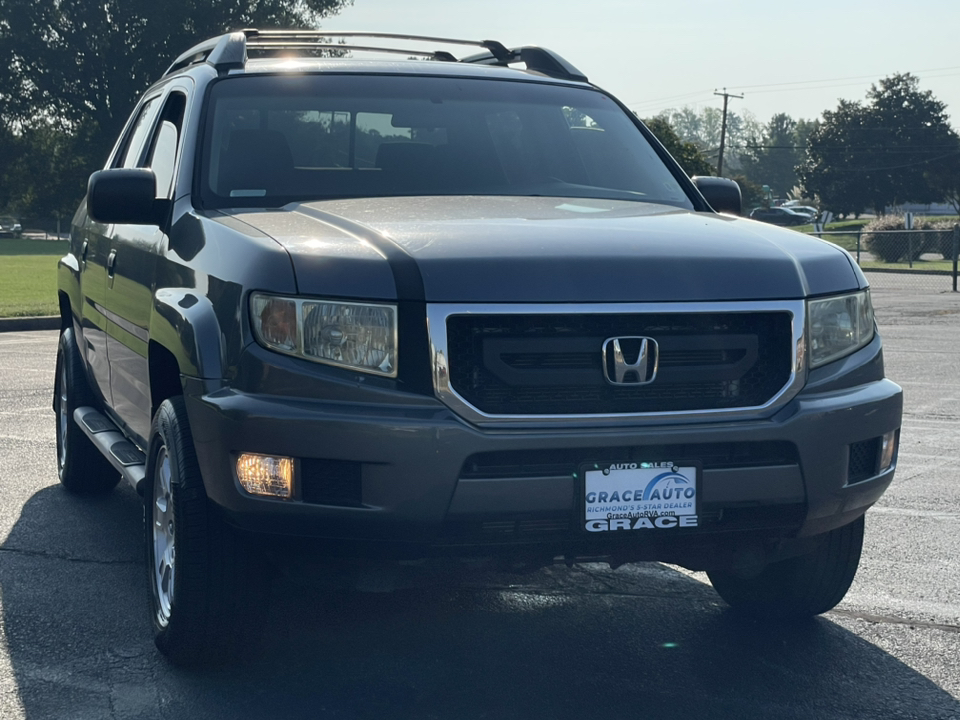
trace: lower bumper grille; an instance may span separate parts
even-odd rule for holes
[[[868,440],[854,443],[849,446],[848,477],[848,483],[856,483],[870,478],[877,475],[882,438],[878,437]]]
[[[768,442],[719,443],[605,448],[572,448],[491,452],[472,455],[465,462],[460,474],[460,478],[498,478],[557,477],[573,475],[582,463],[598,460],[623,463],[685,459],[700,461],[705,470],[716,469],[757,467],[799,464],[796,447],[790,442]]]
[[[300,472],[301,498],[304,503],[351,507],[362,507],[361,479],[362,464],[357,462],[330,459],[302,458],[300,462]]]

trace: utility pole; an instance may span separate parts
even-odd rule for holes
[[[722,96],[724,100],[723,107],[721,133],[717,171],[717,175],[722,177],[723,171],[723,159],[725,143],[725,139],[727,120],[727,111],[728,101],[731,97],[739,99],[743,99],[744,95],[738,95],[727,93],[725,87],[722,93],[715,91],[713,95]]]

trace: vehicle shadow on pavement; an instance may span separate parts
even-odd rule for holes
[[[146,615],[146,590],[141,556],[139,498],[126,486],[96,500],[75,498],[55,486],[34,494],[0,551],[0,581],[6,649],[17,688],[0,699],[0,715],[13,716],[17,696],[25,717],[208,718],[581,718],[588,717],[767,718],[960,717],[960,702],[909,666],[825,617],[786,627],[740,619],[726,609],[707,584],[659,563],[630,565],[613,572],[603,565],[550,568],[523,576],[470,564],[429,562],[380,576],[379,588],[397,590],[375,593],[344,589],[336,578],[314,579],[300,568],[275,580],[259,645],[215,668],[185,670],[172,667],[154,650]],[[361,586],[379,587],[369,575],[358,579]]]

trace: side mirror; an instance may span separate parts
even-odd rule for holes
[[[727,213],[740,216],[742,211],[742,196],[739,186],[735,181],[724,178],[705,176],[696,176],[691,179],[712,208],[719,213]]]
[[[159,224],[161,207],[167,203],[156,199],[156,179],[153,171],[149,169],[119,168],[103,170],[93,173],[89,179],[86,199],[88,215],[96,222],[119,224],[139,224],[146,225]]]

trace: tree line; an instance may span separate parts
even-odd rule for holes
[[[949,203],[960,213],[960,135],[950,126],[945,104],[928,91],[920,90],[918,78],[906,72],[885,78],[872,85],[865,102],[841,100],[836,110],[826,110],[818,120],[794,119],[785,114],[776,114],[764,125],[747,113],[728,112],[729,155],[725,153],[725,166],[742,185],[746,205],[762,205],[769,196],[807,198],[839,216],[855,215],[871,209],[881,215],[887,208],[907,203]],[[645,121],[689,174],[714,174],[721,124],[720,109],[707,108],[700,111],[685,108],[667,111]]]

